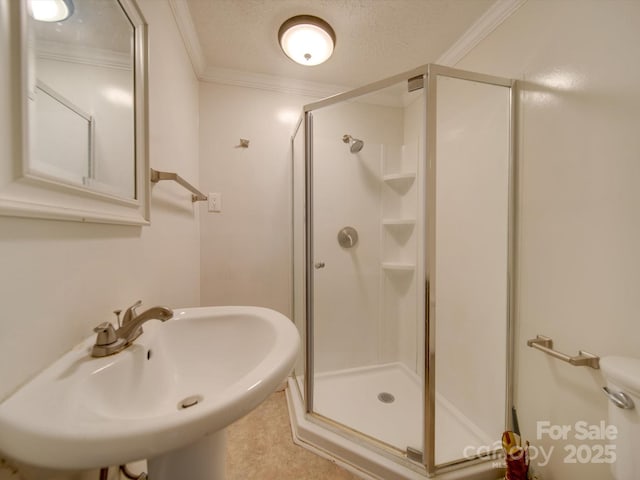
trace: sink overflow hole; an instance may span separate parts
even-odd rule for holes
[[[194,395],[186,398],[182,400],[178,403],[178,410],[186,409],[194,406],[201,402],[204,398],[200,395]]]
[[[395,397],[391,393],[385,392],[380,392],[377,397],[379,401],[380,401],[387,404],[392,403],[395,401]]]
[[[152,355],[152,351],[150,350],[148,350],[147,353],[147,357],[148,361],[150,359]]]

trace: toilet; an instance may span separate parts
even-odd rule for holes
[[[608,424],[617,427],[617,437],[610,441],[615,447],[616,460],[611,464],[613,476],[616,480],[631,480],[640,479],[640,430],[640,358],[612,356],[600,359],[600,366],[606,381],[606,385],[603,389],[609,398],[608,407]]]

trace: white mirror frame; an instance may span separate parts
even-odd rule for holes
[[[149,225],[149,198],[150,194],[148,148],[148,37],[147,24],[134,0],[117,0],[134,24],[135,156],[135,177],[136,199],[128,199],[104,193],[32,172],[28,168],[29,148],[27,91],[28,87],[27,16],[27,0],[0,0],[0,11],[8,13],[8,18],[0,24],[0,28],[9,29],[1,35],[9,39],[11,92],[9,104],[11,114],[10,137],[14,146],[12,158],[0,160],[0,215],[74,221],[131,225]]]

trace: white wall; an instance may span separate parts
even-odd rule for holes
[[[221,213],[209,213],[202,207],[201,218],[201,298],[204,305],[255,305],[273,308],[290,317],[291,284],[290,242],[291,222],[290,204],[291,186],[291,152],[290,139],[303,105],[313,100],[308,98],[241,87],[202,83],[200,89],[200,169],[201,187],[204,192],[220,192],[223,196]],[[237,148],[240,138],[250,139],[249,148]]]
[[[175,184],[161,183],[152,187],[151,226],[143,228],[1,217],[0,222],[0,354],[0,398],[4,397],[79,341],[92,333],[92,326],[113,318],[111,311],[142,299],[146,305],[163,304],[174,306],[199,305],[199,219],[190,202],[190,194]],[[198,85],[167,3],[154,0],[138,0],[149,25],[150,51],[150,163],[154,168],[175,171],[197,183],[198,177]],[[0,160],[8,162],[19,139],[9,137],[10,118],[8,105],[12,94],[8,77],[9,60],[16,52],[0,51]],[[69,474],[21,469],[21,478],[76,478]],[[7,49],[6,37],[5,12],[0,12],[0,49]],[[0,467],[0,479],[16,478],[8,468]],[[89,478],[97,478],[94,471]]]
[[[540,468],[545,480],[562,479],[602,480],[612,478],[606,464],[565,464],[565,445],[588,443],[574,438],[572,431],[565,441],[551,441],[547,435],[537,438],[536,426],[538,421],[571,426],[582,419],[592,425],[607,419],[607,402],[599,388],[605,384],[600,371],[569,366],[526,346],[526,340],[540,334],[553,337],[556,349],[575,355],[580,348],[603,356],[616,354],[639,357],[640,265],[640,213],[640,161],[640,66],[636,54],[640,39],[640,4],[636,1],[529,1],[459,63],[457,67],[522,79],[519,189],[517,382],[516,403],[524,436],[537,446],[555,449],[548,467]],[[610,443],[602,440],[593,442],[602,445]]]

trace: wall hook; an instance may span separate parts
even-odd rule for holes
[[[240,138],[240,142],[239,144],[234,147],[236,148],[249,148],[249,146],[250,140],[246,139]]]

